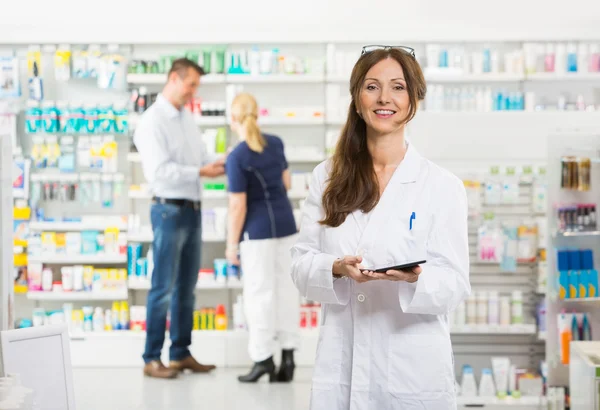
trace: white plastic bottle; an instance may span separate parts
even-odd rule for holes
[[[477,310],[476,321],[478,325],[486,325],[488,321],[488,293],[485,291],[479,291],[477,294]]]
[[[484,368],[482,371],[482,376],[480,380],[479,391],[479,396],[486,397],[496,397],[496,390],[494,382],[492,375],[492,370],[488,368]]]
[[[93,318],[93,331],[95,332],[99,332],[104,331],[104,327],[105,325],[103,309],[100,307],[96,307],[94,311]]]
[[[511,323],[511,310],[510,297],[505,296],[501,296],[503,297],[500,297],[500,325],[505,326],[509,326]]]
[[[477,321],[477,301],[475,292],[472,292],[469,296],[467,300],[467,307],[466,311],[467,315],[467,324],[470,325],[476,325]]]
[[[498,325],[500,322],[500,311],[499,296],[497,291],[490,291],[488,295],[488,325]]]
[[[511,309],[511,324],[523,324],[523,296],[521,291],[516,290],[512,292]]]

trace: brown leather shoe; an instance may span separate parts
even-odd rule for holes
[[[145,375],[151,377],[167,379],[172,379],[178,377],[178,371],[164,366],[160,360],[156,360],[149,362],[145,365],[143,370]]]
[[[189,356],[184,359],[179,361],[170,361],[170,365],[169,368],[179,372],[182,372],[187,369],[194,373],[207,373],[215,369],[217,367],[213,365],[204,365],[197,362],[192,356]]]

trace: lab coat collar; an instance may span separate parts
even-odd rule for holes
[[[164,97],[162,93],[159,93],[156,102],[167,115],[170,118],[176,118],[180,116],[184,108],[182,106],[182,109],[177,109],[171,102],[170,103],[166,97]]]
[[[404,158],[396,171],[397,177],[398,182],[403,183],[412,183],[417,181],[420,170],[421,161],[422,157],[411,143],[407,141],[407,151]]]

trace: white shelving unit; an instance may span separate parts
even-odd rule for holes
[[[600,123],[596,123],[595,126],[585,127],[573,124],[558,128],[548,136],[548,154],[549,173],[548,204],[579,203],[597,203],[600,196],[600,166],[598,162],[600,150]],[[560,299],[556,290],[549,288],[546,297],[547,330],[546,335],[546,355],[548,363],[548,386],[569,386],[569,365],[563,364],[560,357],[561,350],[559,340],[558,315],[567,312],[587,313],[594,340],[600,340],[596,329],[600,328],[600,317],[599,313],[600,297]],[[600,266],[600,252],[599,231],[556,233],[557,226],[555,214],[548,214],[548,228],[556,232],[549,237],[548,252],[548,283],[559,283],[559,274],[557,264],[557,249],[589,249],[593,251],[593,261],[595,270]],[[590,179],[590,191],[581,191],[561,188],[562,168],[561,156],[572,155],[591,158]]]

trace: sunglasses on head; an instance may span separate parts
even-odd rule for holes
[[[361,56],[362,55],[377,50],[383,50],[396,49],[400,50],[409,54],[414,58],[415,58],[415,52],[413,48],[405,46],[397,46],[375,45],[367,45],[362,48]]]

